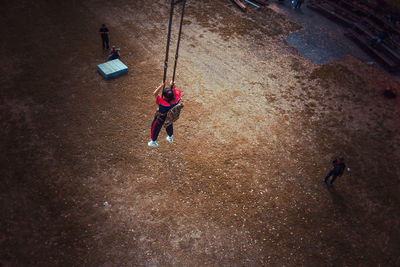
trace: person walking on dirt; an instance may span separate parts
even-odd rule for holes
[[[102,45],[103,49],[109,49],[109,35],[108,37],[109,31],[105,24],[102,24],[102,26],[99,31],[99,32],[101,36],[102,41]]]
[[[168,111],[180,102],[181,98],[181,91],[176,89],[175,84],[171,82],[170,88],[164,88],[164,82],[152,93],[156,99],[156,104],[158,104],[158,108],[152,123],[151,126],[151,141],[147,142],[149,147],[157,147],[158,143],[156,141],[158,137],[160,131],[167,117]],[[169,143],[173,143],[173,125],[172,123],[166,127],[166,131],[168,135],[166,139]],[[161,96],[158,94],[162,91]]]
[[[333,183],[337,177],[342,175],[345,169],[344,156],[340,155],[337,159],[333,160],[332,165],[333,165],[331,169],[326,176],[322,181],[324,183],[326,183],[330,176],[332,176],[332,178],[328,185],[332,186],[333,184]]]

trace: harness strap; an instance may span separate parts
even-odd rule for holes
[[[162,113],[158,111],[156,111],[155,116],[156,116],[158,121],[163,122],[164,122],[167,116],[167,113]]]

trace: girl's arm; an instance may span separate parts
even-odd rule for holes
[[[171,90],[173,89],[177,89],[175,87],[175,83],[172,81],[171,80],[170,86]]]
[[[161,83],[157,89],[153,92],[154,97],[157,97],[160,92],[164,87],[164,83]]]

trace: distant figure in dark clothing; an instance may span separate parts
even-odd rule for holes
[[[108,60],[110,60],[119,59],[120,57],[120,48],[116,48],[114,45],[111,50],[109,57],[108,55]]]
[[[103,49],[109,49],[109,35],[108,37],[109,31],[105,24],[102,24],[102,26],[99,31],[100,34],[102,39],[102,45]]]
[[[297,0],[296,4],[295,4],[294,8],[300,8],[302,4],[304,1],[305,0]]]
[[[376,47],[378,45],[382,43],[384,39],[386,39],[388,37],[388,33],[385,31],[383,30],[379,32],[378,35],[377,35],[372,38],[372,46]]]
[[[326,176],[322,181],[322,182],[326,183],[330,176],[332,176],[332,178],[329,184],[331,186],[337,177],[342,175],[345,169],[344,157],[342,155],[338,157],[340,158],[335,159],[332,163],[333,166]]]

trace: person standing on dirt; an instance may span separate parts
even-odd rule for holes
[[[109,35],[108,37],[109,31],[105,24],[102,24],[102,26],[99,31],[99,32],[101,36],[102,41],[102,45],[103,49],[109,49]]]
[[[181,91],[176,89],[175,85],[172,81],[169,88],[164,88],[164,82],[152,93],[156,99],[156,104],[158,104],[158,108],[152,123],[151,126],[151,141],[147,142],[149,147],[156,147],[159,145],[156,141],[158,137],[160,131],[167,117],[167,113],[171,108],[179,103],[181,99]],[[173,143],[173,124],[171,124],[166,127],[166,131],[168,135],[166,139],[169,143]],[[161,96],[158,94],[162,91]]]
[[[342,175],[345,169],[344,156],[342,155],[340,155],[337,159],[333,160],[331,169],[326,176],[322,181],[324,183],[326,183],[330,176],[331,177],[332,175],[332,178],[329,183],[330,187],[331,185],[332,187],[333,183],[337,177]]]

